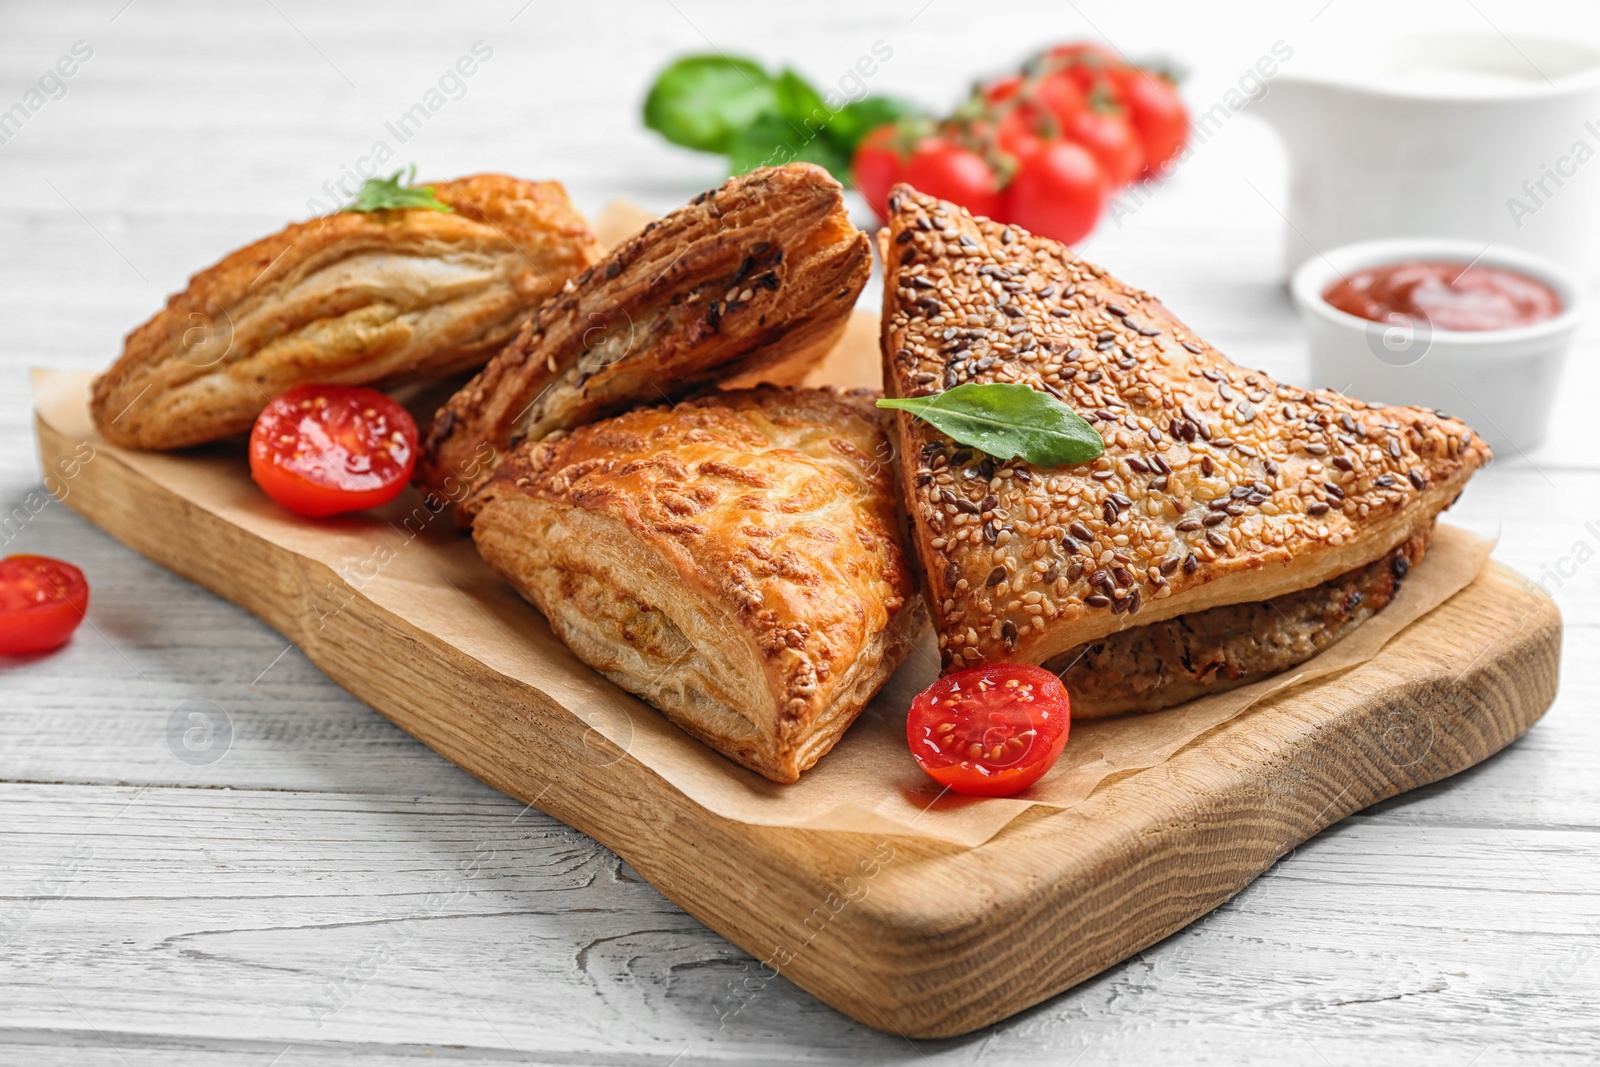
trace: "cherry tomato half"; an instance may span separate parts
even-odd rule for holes
[[[913,755],[926,773],[952,791],[968,795],[1007,796],[1023,790],[1043,776],[1058,759],[1069,737],[1070,703],[1065,685],[1051,672],[1032,665],[1002,664],[965,669],[939,679],[913,700],[907,719],[907,738]]]
[[[82,572],[71,564],[38,555],[13,555],[0,560],[0,655],[27,655],[50,651],[66,643],[85,616],[89,598],[89,588]]]
[[[1068,244],[1078,242],[1093,229],[1108,195],[1107,182],[1096,161],[1084,147],[1069,141],[1047,143],[1042,149],[1023,162],[1007,189],[1003,211],[1005,219],[1033,233]]]
[[[975,216],[995,218],[1000,199],[997,175],[983,157],[945,137],[931,136],[922,139],[908,161],[904,180],[923,194],[955,202]]]
[[[256,420],[249,442],[251,476],[270,497],[296,514],[319,517],[381,505],[398,495],[410,479],[417,452],[418,434],[414,420],[397,402],[371,388],[312,384],[292,388],[272,401]]]

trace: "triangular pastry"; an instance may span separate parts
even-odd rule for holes
[[[868,395],[764,387],[715,393],[678,404],[645,407],[514,447],[479,493],[473,536],[483,558],[544,613],[556,634],[583,661],[653,704],[686,731],[734,761],[775,781],[792,782],[832,746],[908,652],[923,618],[902,536],[887,439]]]
[[[503,347],[529,312],[601,255],[598,243],[560,185],[486,173],[433,185],[434,196],[454,210],[410,209],[338,213],[296,224],[231,254],[194,277],[156,316],[129,334],[121,358],[94,383],[91,410],[101,434],[114,444],[141,449],[175,449],[247,432],[262,409],[284,390],[307,382],[383,386],[477,368]]]
[[[1123,630],[1223,606],[1262,601],[1311,589],[1379,560],[1426,532],[1491,453],[1464,423],[1434,411],[1366,403],[1329,391],[1296,389],[1230,363],[1147,294],[1128,287],[1058,244],[900,186],[891,197],[889,225],[881,238],[886,267],[882,337],[886,390],[896,396],[926,395],[967,382],[1020,382],[1056,396],[1093,423],[1106,442],[1104,455],[1088,464],[1052,469],[990,459],[903,412],[896,415],[906,504],[946,670],[999,660],[1042,663]]]
[[[639,404],[675,398],[703,386],[783,363],[787,376],[821,359],[843,332],[856,299],[870,273],[870,240],[849,222],[839,183],[818,166],[795,163],[738,176],[639,231],[546,303],[497,357],[441,409],[428,433],[419,473],[421,484],[444,491],[467,471],[492,469],[493,458],[521,440],[536,440],[555,429],[570,428]]]

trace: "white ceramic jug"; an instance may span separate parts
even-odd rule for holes
[[[1487,31],[1419,34],[1346,45],[1287,64],[1266,95],[1251,107],[1282,135],[1292,163],[1285,253],[1289,273],[1309,256],[1355,241],[1403,236],[1452,237],[1521,248],[1549,257],[1589,277],[1599,263],[1595,246],[1600,240],[1600,53],[1578,42],[1508,36]]]

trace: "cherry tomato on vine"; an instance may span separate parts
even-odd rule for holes
[[[1003,209],[1005,219],[1033,233],[1069,244],[1079,241],[1093,229],[1108,196],[1107,180],[1093,156],[1083,147],[1070,141],[1057,141],[1046,145],[1043,149],[1022,163],[1007,189]]]
[[[66,643],[85,616],[89,598],[89,588],[82,572],[75,566],[52,558],[34,555],[12,555],[0,560],[0,655],[28,655],[50,651]]]
[[[941,135],[922,138],[908,161],[904,180],[924,194],[957,203],[976,216],[995,217],[1000,203],[998,176],[982,156]]]
[[[1057,123],[1063,127],[1069,125],[1087,106],[1085,92],[1064,72],[1056,72],[1041,78],[1033,88],[1032,99],[1053,115]]]
[[[985,102],[992,107],[1003,104],[1017,95],[1025,83],[1025,78],[1021,73],[1010,75],[996,80],[983,88],[983,97]]]
[[[1120,55],[1100,45],[1089,43],[1080,43],[1052,48],[1040,60],[1043,69],[1057,71],[1074,84],[1086,100],[1106,85],[1107,72],[1126,68],[1127,64]]]
[[[1070,701],[1064,685],[1053,673],[1032,665],[1002,664],[967,669],[942,677],[913,699],[907,719],[907,735],[912,754],[927,774],[956,793],[985,796],[1009,796],[1033,784],[1053,766],[1067,743],[1070,725]]]
[[[1128,119],[1140,139],[1144,155],[1145,175],[1158,175],[1165,171],[1187,142],[1189,116],[1175,85],[1156,72],[1135,69],[1109,71],[1108,76],[1117,88],[1117,95],[1127,111]]]
[[[1126,62],[1119,53],[1109,47],[1093,42],[1078,42],[1054,47],[1045,52],[1045,59],[1053,63],[1065,65],[1078,65],[1093,68],[1114,68],[1126,66]]]
[[[1001,117],[995,127],[995,144],[1020,163],[1031,158],[1058,136],[1059,128],[1053,118],[1037,105],[1027,102],[1021,102]]]
[[[292,388],[272,401],[257,419],[248,442],[251,476],[270,497],[298,515],[320,517],[377,506],[395,498],[409,482],[417,453],[418,433],[412,417],[397,403],[377,390],[361,387],[310,384]]]
[[[1094,157],[1114,190],[1138,178],[1144,166],[1144,153],[1137,134],[1124,115],[1112,105],[1104,105],[1108,109],[1085,108],[1063,124],[1063,137],[1081,145]]]
[[[901,135],[896,125],[891,123],[870,131],[857,146],[852,164],[852,179],[855,186],[881,219],[888,218],[887,203],[889,192],[896,183],[905,180],[906,161],[901,152]]]

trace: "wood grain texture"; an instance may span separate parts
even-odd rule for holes
[[[265,623],[127,549],[58,503],[32,514],[41,486],[26,368],[103,370],[130,330],[203,263],[285,225],[479,37],[496,55],[389,165],[417,162],[422,175],[493,169],[562,180],[590,217],[621,194],[660,214],[721,179],[717,160],[676,150],[638,126],[637,108],[651,73],[670,55],[721,48],[833,82],[879,39],[895,49],[868,86],[936,106],[956,101],[977,72],[1000,70],[1036,42],[1103,36],[1132,55],[1170,55],[1190,70],[1181,90],[1193,108],[1210,107],[1280,38],[1301,53],[1329,34],[1403,22],[1548,34],[1600,44],[1600,26],[1576,0],[1239,2],[1223,16],[1194,4],[1024,1],[980,18],[957,3],[760,5],[700,0],[617,8],[501,0],[470,8],[394,0],[382,6],[93,0],[84,4],[0,5],[0,56],[13,74],[6,105],[78,38],[97,54],[0,152],[9,198],[0,218],[0,488],[5,550],[52,553],[80,564],[94,585],[89,628],[55,656],[0,666],[0,916],[28,919],[0,948],[0,1063],[51,1065],[546,1064],[1062,1064],[1467,1066],[1593,1064],[1600,1025],[1600,568],[1578,546],[1600,547],[1600,460],[1592,446],[1593,398],[1600,389],[1600,321],[1581,331],[1542,450],[1497,458],[1449,513],[1449,520],[1499,540],[1495,558],[1544,583],[1566,619],[1560,694],[1536,729],[1478,767],[1363,810],[1302,844],[1210,915],[1044,1004],[962,1039],[908,1042],[840,1015],[785,980],[760,981],[756,960],[680,911],[603,846],[473,779],[352,698]],[[1281,145],[1249,112],[1226,121],[1166,184],[1125,198],[1089,240],[1084,254],[1152,292],[1237,361],[1300,385],[1309,382],[1303,336],[1280,279],[1287,178]],[[233,718],[233,747],[210,765],[179,761],[163,736],[171,711],[188,699],[213,700]],[[485,841],[500,852],[496,873],[464,881],[457,868]],[[332,982],[350,994],[320,1025],[311,1010]],[[95,849],[69,879],[50,879],[78,844]],[[375,971],[370,960],[411,928],[417,934]],[[429,893],[466,893],[435,912]]]
[[[1095,974],[1215,909],[1296,844],[1353,811],[1474,765],[1520,736],[1555,698],[1561,621],[1554,604],[1498,565],[1391,642],[1377,658],[1311,694],[1291,691],[1209,734],[1160,767],[1115,781],[1072,810],[1027,813],[982,847],[965,851],[921,839],[829,834],[734,823],[701,808],[587,726],[581,715],[373,603],[344,574],[257,536],[123,463],[117,450],[97,441],[95,458],[78,470],[65,503],[130,547],[257,615],[295,643],[333,680],[472,775],[613,847],[670,898],[780,974],[867,1025],[913,1037],[948,1037],[989,1025]],[[83,445],[38,419],[43,468],[64,471]],[[439,546],[418,540],[412,552],[433,555]],[[486,611],[466,589],[463,609]],[[331,591],[337,613],[319,614]]]

